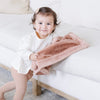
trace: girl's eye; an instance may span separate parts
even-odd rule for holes
[[[50,23],[47,23],[47,25],[50,25]]]
[[[42,24],[42,22],[39,22],[39,24]]]

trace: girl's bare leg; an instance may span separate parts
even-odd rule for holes
[[[27,83],[28,79],[27,74],[25,75],[26,74],[21,74],[17,72],[13,67],[11,71],[12,73],[12,75],[14,79],[16,86],[16,90],[13,100],[23,100],[26,90],[27,86]]]
[[[7,83],[0,87],[0,100],[5,100],[4,97],[4,93],[5,93],[12,90],[16,88],[16,86],[15,81],[10,81],[12,82],[7,82]],[[27,80],[29,80],[33,75],[33,71],[30,70],[26,76],[27,76]]]
[[[4,100],[4,93],[5,93],[12,90],[16,88],[15,83],[16,82],[12,81],[10,82],[9,82],[0,87],[0,100]]]

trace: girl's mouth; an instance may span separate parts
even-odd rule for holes
[[[42,30],[40,31],[46,32],[48,30]]]

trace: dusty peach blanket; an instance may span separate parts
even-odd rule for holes
[[[37,59],[33,62],[36,64],[37,68],[37,69],[34,70],[35,75],[36,74],[42,70],[40,69],[46,68],[46,67],[54,64],[66,58],[72,54],[82,49],[84,49],[88,47],[89,46],[85,41],[81,39],[73,33],[70,33],[62,37],[60,37],[60,40],[49,45],[43,49],[41,51],[37,52]]]

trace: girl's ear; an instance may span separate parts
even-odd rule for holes
[[[36,29],[36,25],[34,21],[33,25],[34,29]]]
[[[56,26],[55,24],[53,30],[55,30]]]
[[[55,24],[54,27],[54,31],[56,27],[56,26]]]
[[[52,31],[52,33],[55,31],[56,25],[54,25],[54,27]]]

